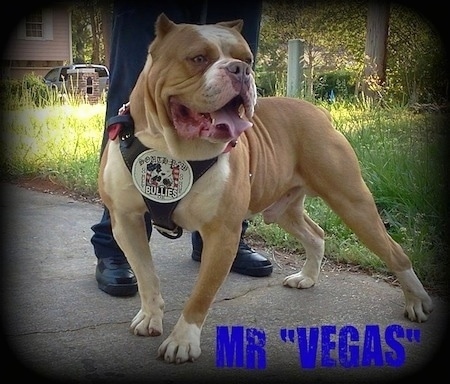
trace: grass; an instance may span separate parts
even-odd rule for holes
[[[446,275],[448,263],[444,229],[445,195],[445,158],[442,144],[446,134],[446,115],[433,113],[415,114],[405,108],[380,108],[372,105],[362,104],[335,103],[326,106],[332,113],[336,128],[344,133],[354,148],[360,160],[363,175],[374,196],[381,215],[392,237],[400,243],[411,258],[417,274],[428,287],[446,286]],[[0,143],[2,156],[1,163],[4,176],[11,179],[26,176],[37,176],[47,178],[72,190],[85,195],[96,195],[99,150],[103,131],[105,108],[104,104],[94,105],[78,104],[40,108],[26,108],[4,111],[2,121],[4,132]],[[339,218],[318,198],[307,199],[306,206],[307,213],[326,231],[326,254],[328,258],[339,262],[360,264],[368,270],[378,273],[387,273],[384,264],[359,243],[353,233],[344,226]],[[258,215],[249,228],[249,235],[258,237],[271,247],[301,254],[303,250],[296,240],[276,226],[264,224]]]
[[[99,156],[101,140],[103,133],[105,106],[100,104],[96,105],[82,104],[75,106],[58,106],[42,108],[24,109],[4,112],[2,124],[6,133],[1,140],[2,168],[8,177],[29,176],[37,175],[48,178],[57,183],[82,194],[96,194]]]

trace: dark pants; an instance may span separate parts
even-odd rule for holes
[[[110,66],[110,78],[109,89],[107,98],[106,121],[111,117],[117,115],[119,108],[129,100],[129,96],[145,63],[149,44],[154,38],[154,24],[159,14],[164,12],[171,20],[177,23],[213,23],[238,19],[244,19],[243,34],[250,46],[255,56],[257,51],[262,1],[243,1],[229,0],[225,3],[213,1],[164,0],[160,2],[149,1],[145,2],[139,1],[116,2],[114,6],[111,46]],[[98,258],[105,257],[123,257],[123,253],[112,236],[111,222],[108,210],[105,208],[100,222],[92,226],[93,234],[91,241],[94,247],[95,254]],[[150,214],[145,215],[148,237],[151,233],[151,221]],[[101,149],[102,153],[108,139],[107,133],[105,129]],[[242,230],[246,229],[245,222]]]

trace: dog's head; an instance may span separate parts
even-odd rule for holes
[[[239,20],[208,25],[175,24],[162,13],[155,24],[156,37],[150,46],[146,64],[131,95],[130,104],[131,112],[136,124],[138,135],[143,129],[147,134],[143,141],[146,145],[152,135],[154,139],[163,137],[169,151],[175,157],[191,159],[200,159],[214,156],[233,147],[241,133],[253,125],[249,120],[253,114],[256,101],[256,89],[252,68],[253,55],[248,45],[240,33],[243,22]]]

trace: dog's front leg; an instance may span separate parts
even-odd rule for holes
[[[164,302],[160,292],[159,278],[156,274],[147,237],[145,223],[143,214],[122,212],[121,213],[111,212],[113,234],[118,244],[125,254],[130,265],[136,276],[141,303],[141,309],[133,319],[130,327],[134,334],[146,336],[157,336],[161,335],[163,331],[162,322],[163,318]]]
[[[241,227],[239,223],[232,228],[223,226],[208,226],[209,228],[200,231],[203,241],[202,259],[198,279],[178,321],[169,337],[159,346],[158,355],[170,363],[181,363],[195,360],[201,355],[200,340],[201,331],[209,309],[218,291],[228,274],[236,254],[240,236]]]

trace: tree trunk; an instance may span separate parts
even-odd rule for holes
[[[311,51],[311,45],[307,43],[306,53],[308,60],[306,74],[305,79],[306,83],[305,92],[305,98],[308,99],[313,100],[315,99],[314,90],[314,68],[315,64],[314,59],[314,55]]]
[[[102,31],[104,47],[105,64],[109,69],[109,64],[111,48],[112,20],[112,10],[109,4],[104,4],[101,9],[102,25]]]
[[[368,3],[367,26],[365,52],[365,61],[364,78],[362,88],[364,95],[373,98],[379,98],[381,90],[386,80],[386,52],[389,23],[389,14],[390,6],[388,1],[371,1]]]
[[[92,31],[92,50],[91,63],[95,64],[99,64],[100,58],[100,51],[99,34],[98,21],[96,15],[97,12],[95,7],[93,6],[92,5],[89,9],[90,22]]]

